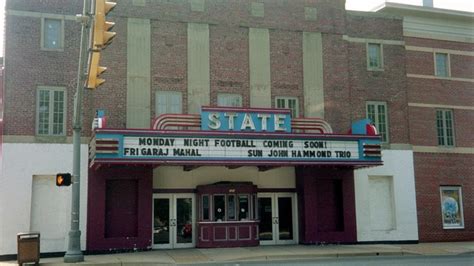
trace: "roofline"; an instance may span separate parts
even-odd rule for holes
[[[389,11],[389,10],[398,11],[402,11],[400,12],[406,11],[418,13],[430,14],[434,14],[452,18],[465,19],[469,20],[474,21],[474,13],[472,12],[461,11],[444,9],[432,7],[424,6],[419,6],[403,4],[390,2],[385,2],[380,5],[375,7],[370,11],[374,12]]]

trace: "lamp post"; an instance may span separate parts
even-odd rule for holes
[[[90,14],[89,10],[90,6],[90,0],[83,0],[83,10],[82,15],[77,15],[77,20],[82,24],[81,31],[80,47],[78,64],[76,92],[74,99],[73,135],[73,178],[71,204],[71,226],[68,235],[68,248],[64,257],[64,262],[69,263],[84,262],[84,256],[81,250],[81,232],[79,227],[80,211],[80,168],[82,117],[82,100],[85,81],[85,77],[87,70],[87,64],[84,63],[87,57],[89,44],[89,26]]]

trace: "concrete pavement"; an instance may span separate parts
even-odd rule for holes
[[[105,266],[126,265],[130,266],[139,265],[162,265],[185,264],[201,264],[221,262],[224,263],[244,261],[269,261],[274,260],[313,259],[345,257],[356,256],[393,256],[416,255],[447,255],[474,254],[474,242],[452,242],[448,243],[431,243],[409,244],[378,244],[336,245],[313,245],[309,246],[303,245],[267,246],[232,248],[206,249],[190,249],[158,250],[128,253],[122,253],[102,255],[91,255],[85,256],[85,261],[77,264],[84,265],[98,265]],[[45,258],[40,260],[40,265],[56,266],[69,264],[63,263],[63,257],[57,258]],[[6,266],[17,265],[16,261],[0,262],[0,266]]]

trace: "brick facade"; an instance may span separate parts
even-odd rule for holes
[[[302,31],[323,32],[325,108],[326,119],[337,132],[347,132],[352,121],[365,117],[365,101],[369,99],[366,95],[372,95],[372,99],[383,100],[385,93],[396,94],[399,90],[403,91],[399,99],[390,100],[390,105],[394,104],[393,110],[399,106],[405,92],[404,68],[399,68],[404,57],[402,47],[390,46],[384,47],[386,71],[382,73],[373,73],[366,71],[365,45],[345,42],[342,38],[342,34],[353,34],[358,37],[401,39],[401,20],[366,17],[362,15],[345,15],[343,1],[295,1],[290,4],[265,1],[265,18],[252,17],[248,11],[249,2],[231,1],[224,3],[207,1],[205,12],[191,12],[188,2],[176,2],[156,1],[147,4],[146,8],[132,5],[132,2],[121,2],[113,11],[111,18],[116,24],[114,30],[119,33],[111,45],[103,53],[102,65],[107,66],[109,70],[103,75],[107,82],[97,90],[85,92],[84,133],[89,136],[91,120],[97,108],[105,109],[108,115],[108,126],[114,128],[124,128],[126,119],[126,58],[127,16],[151,19],[152,34],[150,120],[155,116],[155,91],[160,90],[180,91],[183,95],[182,102],[187,103],[187,43],[186,22],[210,23],[210,76],[211,86],[210,103],[216,105],[218,93],[237,93],[242,95],[243,106],[250,106],[249,93],[248,27],[261,28],[270,28],[270,49],[272,96],[272,107],[276,96],[298,97],[300,116],[304,116]],[[5,129],[5,135],[35,135],[35,107],[36,103],[35,88],[43,85],[66,86],[68,98],[68,116],[67,125],[71,125],[78,48],[79,26],[73,21],[65,20],[65,47],[64,52],[39,51],[40,19],[21,16],[7,16],[7,35],[12,37],[7,39],[7,88],[16,88],[6,92],[6,102],[16,102],[22,99],[23,105],[6,104],[6,119],[11,119]],[[44,6],[51,3],[43,3],[36,6],[26,5],[24,1],[10,1],[6,9],[44,11]],[[304,7],[316,7],[318,11],[317,23],[304,19]],[[393,125],[402,124],[401,128],[406,129],[402,111],[399,115],[394,112]],[[393,132],[396,142],[407,142],[406,132]],[[79,12],[81,8],[77,6],[72,10],[51,10],[57,13],[71,15]],[[384,23],[390,30],[386,30],[382,27],[365,27],[374,23]],[[28,63],[31,67],[21,72],[13,71]],[[30,34],[17,34],[19,28],[29,30]],[[397,80],[396,84],[387,85],[386,79]],[[187,113],[187,106],[183,103],[183,112]],[[68,126],[68,135],[73,134]],[[34,38],[37,42],[26,42]],[[15,119],[8,117],[15,113]]]
[[[472,90],[472,82],[436,79],[408,78],[408,103],[432,104],[432,108],[413,106],[409,107],[410,143],[415,146],[421,146],[438,147],[436,125],[436,109],[449,109],[453,110],[455,148],[444,148],[445,152],[435,153],[416,152],[414,156],[420,241],[447,241],[470,240],[474,238],[473,218],[472,215],[474,206],[472,189],[474,185],[474,154],[445,153],[456,148],[465,148],[472,149],[474,142],[472,138],[474,115],[474,110],[465,107],[472,107],[474,100],[474,94]],[[440,186],[461,186],[463,195],[464,229],[443,229],[441,217],[440,196]],[[407,74],[434,75],[434,52],[422,51],[407,51]],[[468,43],[464,43],[416,38],[406,38],[406,45],[418,47],[428,47],[441,52],[446,49],[456,53],[472,53],[474,46]],[[465,54],[450,54],[451,77],[471,79],[474,77],[472,68],[474,64],[474,56]]]
[[[474,169],[473,165],[474,155],[452,154],[441,154],[415,153],[415,167],[419,233],[420,241],[426,242],[441,241],[471,241],[474,237],[474,226],[472,221],[474,220],[473,187],[473,177]],[[440,201],[440,186],[462,186],[463,199],[464,229],[443,229]]]
[[[133,1],[120,1],[111,14],[117,36],[109,47],[103,52],[102,65],[108,67],[108,72],[103,75],[107,82],[96,91],[86,91],[84,101],[84,136],[91,136],[91,124],[96,108],[105,109],[108,117],[107,126],[113,128],[126,128],[127,109],[127,18],[151,19],[151,68],[150,121],[155,115],[155,90],[178,91],[182,93],[183,113],[187,113],[187,23],[209,23],[210,104],[217,105],[217,93],[236,93],[242,95],[243,107],[250,107],[249,62],[249,28],[267,28],[270,33],[270,59],[272,108],[277,96],[298,97],[300,116],[304,116],[303,51],[303,32],[321,32],[323,43],[324,92],[325,118],[337,133],[347,133],[353,121],[366,118],[366,101],[387,102],[390,143],[418,146],[437,146],[435,109],[412,106],[408,103],[415,103],[462,106],[472,106],[474,99],[471,82],[433,79],[407,78],[407,74],[434,75],[433,53],[406,50],[404,45],[448,49],[470,52],[474,49],[473,44],[404,37],[401,17],[388,16],[344,11],[344,0],[258,1],[264,4],[264,17],[250,16],[250,1],[235,0],[221,1],[206,1],[204,12],[191,11],[189,1],[164,1],[146,1],[146,7],[133,5]],[[6,16],[5,75],[5,118],[4,135],[36,137],[36,91],[39,86],[64,86],[67,94],[67,137],[72,135],[73,96],[75,92],[80,25],[70,18],[65,20],[64,52],[44,51],[40,50],[41,18],[21,11],[21,15],[10,13]],[[415,153],[415,167],[420,237],[422,241],[466,240],[474,238],[473,155]],[[465,230],[443,230],[440,213],[439,185],[463,186]],[[9,0],[6,6],[8,10],[49,13],[73,16],[81,11],[80,1],[52,0],[43,1]],[[472,133],[474,110],[454,109],[456,147],[473,147]],[[347,36],[351,38],[394,41],[383,45],[383,71],[367,71],[366,42],[345,40]],[[473,79],[474,57],[454,54],[450,56],[452,77]],[[304,7],[316,7],[317,21],[305,20]],[[59,142],[52,139],[46,141]]]

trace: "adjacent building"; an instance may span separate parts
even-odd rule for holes
[[[410,141],[414,154],[419,230],[420,241],[454,241],[474,239],[473,195],[474,181],[474,142],[472,135],[474,116],[474,94],[472,89],[474,80],[474,18],[473,13],[439,9],[428,6],[419,7],[392,3],[387,3],[376,9],[378,13],[398,15],[403,17],[403,31],[406,53],[408,115],[410,134]]]
[[[469,87],[472,77],[472,43],[467,38],[457,49],[450,46],[458,43],[448,42],[443,46],[407,34],[407,19],[386,9],[379,12],[347,12],[344,0],[280,1],[211,1],[207,0],[169,1],[134,0],[118,2],[110,17],[115,23],[116,38],[102,54],[106,83],[96,90],[85,92],[81,171],[81,241],[83,250],[90,252],[115,250],[198,247],[220,247],[289,244],[384,242],[402,241],[412,243],[421,241],[472,240],[472,199],[468,184],[472,178],[472,145],[468,132],[472,98]],[[16,254],[16,232],[41,231],[41,252],[64,252],[70,216],[70,188],[55,187],[54,174],[72,171],[72,122],[80,27],[74,16],[83,9],[78,1],[59,0],[39,1],[7,0],[6,21],[3,163],[0,181],[0,255]],[[452,196],[460,214],[464,213],[462,225],[450,231],[442,227],[441,202]],[[441,78],[427,71],[430,63],[412,57],[441,58],[432,48],[438,49],[451,64],[450,76]],[[459,92],[422,94],[429,89],[427,82],[441,90],[455,85]],[[96,118],[106,121],[101,128],[91,129]],[[367,121],[368,117],[378,130],[377,137]],[[423,12],[444,13],[438,9]],[[466,64],[454,67],[456,60]],[[435,144],[444,140],[442,149]]]

